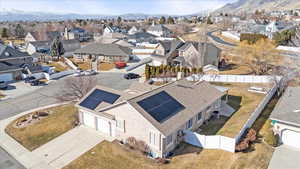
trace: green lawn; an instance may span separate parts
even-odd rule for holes
[[[49,116],[33,124],[23,128],[16,128],[15,125],[17,121],[24,119],[27,115],[20,118],[14,121],[6,127],[5,131],[8,134],[29,150],[31,151],[37,148],[55,138],[75,127],[75,122],[77,119],[77,108],[72,104],[68,104],[70,105],[65,105],[57,107],[42,110],[39,112],[50,112]]]

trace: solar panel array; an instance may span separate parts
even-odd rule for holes
[[[156,120],[161,123],[165,121],[176,114],[180,111],[184,109],[185,109],[185,107],[175,99],[166,92],[164,91],[161,92],[146,98],[136,103],[140,106],[147,112]]]
[[[113,104],[115,101],[119,99],[120,95],[115,94],[105,91],[98,89],[97,89],[93,91],[86,99],[82,101],[79,105],[86,108],[94,110],[97,106],[103,102],[110,103],[108,104]]]

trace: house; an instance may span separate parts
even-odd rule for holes
[[[158,37],[170,37],[172,32],[166,27],[164,25],[160,24],[156,25],[153,23],[147,30],[147,32]]]
[[[166,41],[160,42],[154,53],[151,57],[153,58],[153,65],[155,66],[159,66],[162,64],[174,65],[178,65],[182,67],[197,68],[202,67],[208,65],[213,65],[217,67],[218,67],[219,60],[221,52],[221,50],[213,44],[209,43],[187,42],[183,42],[178,40],[174,40],[172,41]]]
[[[61,37],[61,33],[57,31],[50,31],[48,32],[28,32],[26,36],[25,37],[25,41],[26,43],[38,41],[53,41],[55,38],[60,37]]]
[[[300,87],[288,87],[285,91],[283,95],[275,107],[270,117],[272,121],[273,129],[274,133],[279,136],[279,142],[283,144],[297,148],[300,148],[300,106],[299,102],[300,94]]]
[[[33,42],[29,42],[27,45],[26,49],[27,53],[31,55],[37,52],[38,53],[42,53],[49,54],[52,42],[53,41],[37,41]],[[78,40],[72,39],[74,40],[64,40],[60,41],[62,42],[65,53],[64,55],[65,57],[69,57],[72,56],[72,52],[76,51],[75,50],[80,48],[80,43]]]
[[[207,120],[211,117],[213,113],[220,110],[221,102],[221,98],[224,94],[207,82],[204,81],[196,83],[192,83],[185,80],[179,80],[157,88],[137,95],[132,95],[128,93],[114,90],[99,86],[95,88],[82,99],[77,105],[79,109],[79,118],[81,124],[92,128],[103,134],[114,138],[120,141],[126,142],[127,138],[133,137],[137,140],[145,142],[150,147],[150,155],[154,157],[167,157],[183,139],[183,130],[193,130],[197,129]]]
[[[35,69],[36,66],[33,63],[33,58],[29,54],[21,52],[9,46],[4,45],[0,43],[0,81],[7,81],[20,80],[21,78],[22,72],[26,67],[30,69]]]
[[[76,27],[71,29],[69,29],[66,27],[65,27],[63,35],[65,40],[77,40],[81,42],[85,42],[90,40],[91,38],[92,40],[92,35],[88,32],[85,30],[81,28]]]
[[[98,42],[104,44],[115,44],[126,47],[134,47],[134,46],[133,44],[128,42],[128,41],[124,39],[120,39],[106,38],[102,38],[97,41]]]
[[[118,62],[116,61],[128,62],[130,59],[132,54],[132,50],[130,48],[122,46],[115,44],[106,44],[98,43],[94,43],[81,48],[74,51],[74,59],[83,61],[93,59],[91,60],[96,60],[99,62]]]
[[[132,35],[139,32],[139,31],[136,26],[133,26],[128,32],[129,35]]]

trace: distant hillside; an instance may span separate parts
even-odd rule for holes
[[[215,12],[233,13],[242,12],[253,12],[256,10],[261,10],[263,9],[267,11],[276,10],[287,10],[296,9],[300,8],[300,0],[239,0],[236,2],[227,4],[221,8],[216,10]]]

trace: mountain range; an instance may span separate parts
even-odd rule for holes
[[[276,10],[285,10],[300,9],[300,0],[239,0],[236,2],[227,4],[221,8],[217,9],[215,12],[231,13],[246,12],[253,12],[257,10],[263,10],[267,11]]]

